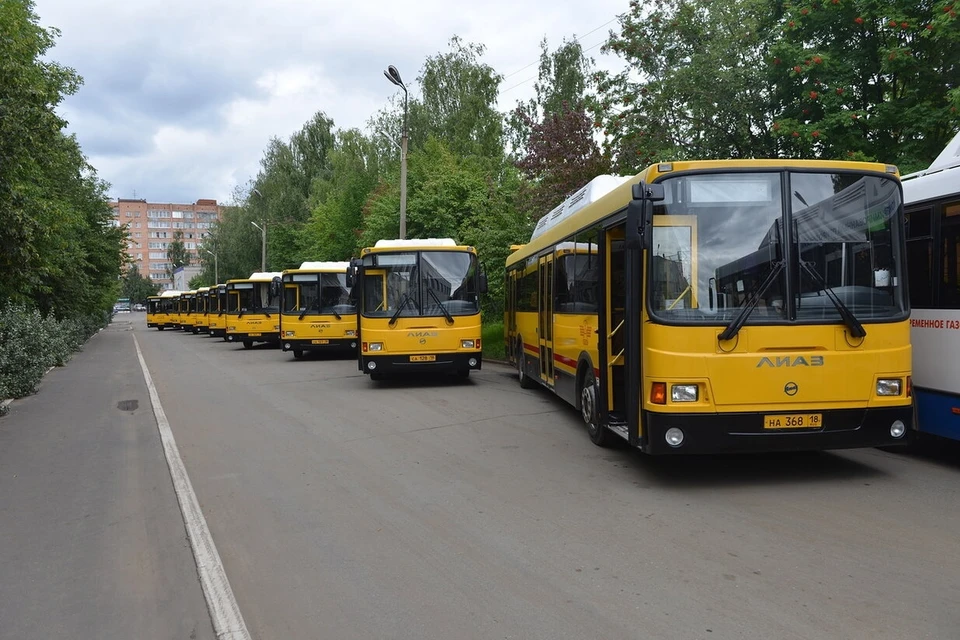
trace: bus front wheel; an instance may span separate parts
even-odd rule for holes
[[[610,432],[600,423],[598,411],[598,397],[597,386],[593,372],[587,372],[584,376],[580,395],[582,416],[587,427],[589,437],[594,444],[602,447],[609,446],[611,438]]]
[[[245,350],[246,349],[251,349],[253,345],[253,341],[251,340],[245,340],[241,342]]]
[[[300,359],[303,357],[303,353],[305,353],[301,350],[293,350],[293,354],[295,359]]]

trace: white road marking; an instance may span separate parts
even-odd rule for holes
[[[144,359],[137,338],[133,335],[138,357],[149,393],[166,459],[194,556],[203,591],[218,640],[251,640],[217,550],[178,450],[168,421],[161,405],[159,397]]]

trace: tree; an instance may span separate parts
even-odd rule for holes
[[[160,286],[149,278],[142,275],[139,270],[136,264],[130,264],[122,279],[121,290],[121,296],[130,299],[132,303],[145,303],[147,297],[155,295],[159,292]]]
[[[530,136],[532,124],[543,121],[546,116],[557,113],[564,113],[571,110],[580,110],[584,105],[589,87],[592,81],[590,73],[593,63],[592,59],[585,56],[578,40],[564,41],[559,48],[551,53],[546,38],[541,43],[541,51],[538,78],[534,86],[536,96],[525,102],[518,102],[516,108],[508,115],[507,124],[508,139],[515,152],[522,154],[528,150],[526,146]]]
[[[329,178],[315,181],[312,199],[314,203],[309,224],[303,231],[302,243],[306,251],[306,258],[320,260],[346,260],[356,254],[359,230],[362,226],[363,208],[368,197],[379,181],[381,161],[376,144],[356,129],[336,132],[334,147],[330,152],[328,158],[331,170]]]
[[[172,242],[167,245],[167,267],[166,269],[168,277],[172,280],[174,270],[180,267],[186,267],[190,265],[191,256],[183,241],[183,232],[177,229],[174,233]]]
[[[617,173],[632,173],[657,160],[692,158],[738,158],[775,156],[778,149],[771,127],[774,114],[771,83],[764,69],[770,45],[769,33],[777,21],[767,0],[659,0],[651,6],[632,0],[629,12],[620,18],[620,32],[613,34],[601,50],[618,54],[628,63],[620,73],[597,72],[599,97],[592,107],[596,115],[595,128],[603,130]]]
[[[496,107],[502,76],[481,60],[486,48],[482,44],[465,43],[455,35],[449,42],[450,50],[427,58],[417,80],[421,87],[422,99],[410,102],[410,137],[415,147],[422,147],[431,136],[444,141],[451,151],[460,156],[475,155],[490,158],[500,158],[503,154],[503,119]]]
[[[592,136],[592,121],[583,107],[573,108],[567,103],[562,104],[559,112],[546,113],[542,122],[533,122],[526,113],[518,109],[515,114],[531,130],[525,146],[526,154],[515,163],[527,181],[522,190],[519,205],[530,220],[537,220],[555,207],[575,191],[597,176],[609,172],[609,162]]]
[[[187,286],[191,290],[195,290],[203,287],[207,287],[212,286],[211,283],[212,281],[205,278],[203,274],[197,274],[191,278]]]
[[[899,165],[905,173],[927,167],[960,127],[960,28],[953,2],[943,0],[919,3],[902,0],[829,0],[822,2],[805,1],[784,5],[778,16],[779,31],[764,65],[777,90],[774,128],[783,154],[843,159],[854,157]]]
[[[253,184],[245,203],[256,214],[251,218],[261,226],[265,222],[268,226],[268,268],[276,270],[298,266],[307,254],[302,226],[310,219],[312,194],[317,182],[329,181],[332,175],[328,157],[334,146],[333,121],[322,112],[317,112],[300,130],[292,135],[288,143],[276,138],[271,140],[261,160],[261,170]]]

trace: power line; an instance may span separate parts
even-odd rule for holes
[[[574,36],[573,41],[578,42],[584,37],[596,32],[624,16],[626,14],[617,14],[612,19],[597,27],[579,36]],[[507,79],[529,68],[534,65],[539,63],[539,59],[538,59],[503,77],[501,83]],[[594,45],[591,49],[599,46],[599,42],[598,45]]]
[[[500,96],[533,80],[535,80],[539,77],[539,73],[538,75],[532,76],[524,80],[520,81],[513,85],[507,88],[500,91]],[[588,51],[592,50],[602,45],[606,40],[602,40],[597,43],[585,49],[581,49],[584,53]],[[515,73],[510,75],[515,75],[516,71]],[[528,67],[532,65],[527,65]]]

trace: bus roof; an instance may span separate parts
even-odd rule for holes
[[[249,278],[231,279],[227,281],[227,283],[246,282],[271,282],[274,278],[278,278],[282,277],[282,272],[254,272]]]
[[[375,243],[374,248],[398,248],[428,246],[445,246],[454,247],[459,245],[452,238],[428,238],[426,239],[383,239],[379,240]]]
[[[177,290],[166,290],[161,293],[159,297],[164,298],[175,297],[179,296],[184,292]]]
[[[308,261],[302,263],[299,268],[285,270],[284,273],[299,271],[343,272],[349,268],[350,261]]]
[[[904,204],[908,205],[957,193],[960,189],[960,133],[958,133],[927,169],[907,175],[902,178],[904,197]]]
[[[206,292],[210,290],[210,287],[201,287],[196,290],[197,294],[198,293]]]
[[[537,225],[528,243],[519,247],[506,258],[506,265],[515,264],[530,256],[567,238],[576,232],[626,207],[632,199],[632,186],[642,181],[652,183],[679,172],[752,169],[761,170],[790,169],[795,168],[833,170],[853,170],[897,176],[898,172],[895,166],[878,163],[861,162],[782,159],[739,159],[735,160],[705,160],[681,161],[653,164],[635,176],[599,176],[576,192],[562,204],[543,217],[556,215],[556,219]]]

